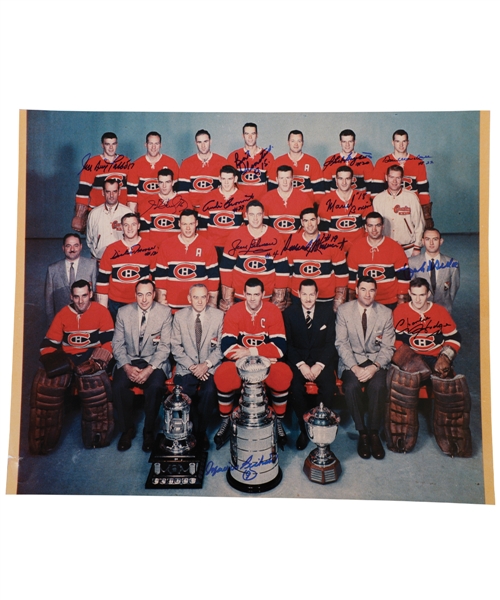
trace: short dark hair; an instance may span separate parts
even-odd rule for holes
[[[196,220],[197,218],[198,220],[198,213],[196,210],[187,208],[188,209],[183,209],[179,216],[179,221],[184,216],[194,216]]]
[[[63,241],[63,245],[65,245],[67,240],[69,237],[73,237],[77,238],[80,244],[82,243],[82,240],[79,234],[77,233],[68,233],[64,236]]]
[[[310,214],[311,213],[315,215],[315,217],[318,217],[318,212],[316,208],[312,206],[308,207],[306,207],[300,211],[300,221],[306,214]]]
[[[259,279],[255,277],[250,277],[245,283],[244,288],[245,292],[247,287],[255,287],[259,286],[261,289],[262,293],[264,293],[264,286],[263,282]]]
[[[316,283],[313,279],[304,279],[306,280],[302,280],[299,286],[299,293],[301,289],[306,286],[312,286],[315,288],[316,294],[318,291],[318,287]]]
[[[256,132],[258,132],[258,129],[256,124],[251,122],[246,122],[248,123],[245,123],[242,129],[243,134],[246,127],[251,127],[255,128]]]
[[[289,132],[288,137],[287,139],[290,140],[290,137],[293,135],[301,135],[303,141],[304,139],[303,133],[299,130],[293,130]]]
[[[401,129],[399,129],[395,131],[392,136],[392,140],[396,139],[395,138],[395,136],[400,135],[400,136],[405,135],[409,141],[409,137],[408,134],[405,130]]]
[[[147,144],[150,136],[155,136],[159,137],[161,144],[161,138],[162,140],[160,133],[159,133],[155,131],[151,131],[147,133],[146,138],[146,142]]]
[[[103,133],[101,137],[101,144],[105,142],[103,141],[106,139],[117,139],[117,135],[113,132],[108,131],[108,132]]]
[[[340,141],[343,136],[352,136],[354,141],[356,139],[356,135],[354,131],[350,129],[345,129],[340,132],[339,137]]]
[[[103,183],[103,191],[106,184],[112,184],[110,185],[118,184],[119,189],[121,185],[121,181],[113,177],[112,177],[108,179],[106,179]]]
[[[198,136],[203,135],[207,135],[211,140],[211,136],[210,134],[207,130],[203,129],[201,129],[197,131],[195,135],[195,140],[196,140]]]
[[[386,175],[387,177],[390,171],[396,171],[400,173],[402,178],[404,175],[404,170],[402,166],[400,165],[391,165],[387,168]]]
[[[352,168],[347,165],[340,165],[336,171],[336,175],[340,172],[349,172],[351,175],[351,177],[354,177],[354,173]]]
[[[163,168],[159,170],[157,174],[157,177],[164,176],[171,176],[172,180],[174,180],[174,174],[172,170],[168,168]]]
[[[422,286],[426,288],[428,292],[429,290],[430,292],[430,286],[429,282],[425,279],[421,277],[416,277],[411,280],[409,284],[409,288],[422,287]]]
[[[137,291],[138,286],[142,284],[150,284],[152,287],[154,292],[156,288],[154,281],[151,279],[143,278],[145,279],[140,279],[135,285],[135,291]]]
[[[227,165],[222,166],[220,170],[220,174],[225,173],[229,173],[237,177],[238,175],[238,171],[231,165],[227,164]]]
[[[362,283],[371,283],[375,285],[375,288],[377,288],[377,284],[376,280],[372,277],[370,276],[362,275],[357,279],[356,286],[357,288]]]
[[[278,172],[291,172],[293,176],[293,169],[290,165],[286,165],[285,164],[278,166],[277,171]]]
[[[124,220],[128,218],[135,218],[140,225],[140,218],[138,214],[133,212],[129,212],[122,216],[120,222],[123,225]]]
[[[248,212],[248,209],[252,207],[258,207],[262,209],[264,212],[264,208],[262,203],[258,200],[250,200],[252,201],[248,202],[245,208],[245,211]]]
[[[365,225],[368,219],[374,219],[376,218],[381,220],[382,224],[384,223],[383,217],[380,213],[375,211],[372,211],[366,215],[364,219]]]
[[[75,288],[81,288],[88,287],[90,293],[92,290],[91,284],[88,281],[83,279],[76,280],[78,281],[73,282],[70,288],[71,290],[71,295],[73,295],[73,292]]]

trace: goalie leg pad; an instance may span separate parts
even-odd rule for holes
[[[386,408],[385,423],[385,430],[387,445],[391,451],[401,453],[411,452],[416,443],[419,429],[418,414],[418,399],[421,377],[420,373],[411,373],[403,371],[394,365],[390,365],[387,376],[387,387],[389,396]]]
[[[111,383],[105,371],[102,370],[95,373],[82,376],[77,378],[77,390],[82,403],[82,439],[85,448],[94,448],[108,446],[112,439],[114,431],[114,425]]]
[[[470,427],[470,420],[471,400],[467,382],[464,375],[457,375],[451,379],[443,379],[432,375],[431,379],[435,399],[434,412],[434,432],[436,440],[441,450],[449,456],[466,457],[472,457],[472,445]]]
[[[47,454],[55,447],[59,439],[62,427],[64,412],[64,402],[67,389],[71,386],[72,375],[68,373],[49,379],[44,369],[40,368],[35,375],[32,385],[30,399],[29,440],[29,449],[32,454]]]

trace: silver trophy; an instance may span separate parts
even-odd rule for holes
[[[340,462],[329,448],[336,436],[340,419],[336,413],[326,407],[321,402],[320,405],[305,413],[303,417],[308,437],[317,447],[308,456],[305,461],[303,469],[305,473],[310,480],[321,484],[325,484],[337,481],[342,471]]]
[[[239,407],[235,409],[231,415],[231,431],[230,436],[231,458],[231,469],[227,471],[227,482],[237,490],[252,493],[258,493],[271,490],[281,482],[282,473],[278,463],[276,425],[274,412],[269,408],[263,382],[268,375],[271,363],[269,359],[259,356],[247,356],[236,361],[236,367],[243,384],[243,388]]]

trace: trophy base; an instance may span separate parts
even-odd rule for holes
[[[329,452],[332,460],[328,464],[318,465],[311,460],[311,454],[305,459],[303,470],[307,477],[313,482],[321,484],[325,484],[332,483],[338,480],[341,474],[342,470],[340,462],[333,453]]]
[[[226,473],[226,478],[228,483],[235,489],[241,492],[250,493],[261,493],[269,491],[273,489],[279,485],[282,479],[282,473],[281,468],[278,467],[278,471],[275,477],[271,480],[261,484],[251,484],[243,483],[235,479],[232,475],[230,469]]]
[[[170,454],[164,450],[162,442],[164,438],[163,434],[158,434],[149,461],[152,465],[145,486],[146,489],[202,489],[208,452],[202,450],[195,447],[190,449],[186,454]]]

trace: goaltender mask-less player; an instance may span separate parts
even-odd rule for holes
[[[109,445],[114,431],[113,410],[111,398],[111,385],[105,370],[112,355],[111,342],[114,328],[110,312],[99,303],[92,301],[92,291],[88,282],[80,279],[71,285],[71,303],[57,313],[41,345],[41,361],[44,367],[38,369],[32,385],[30,403],[29,442],[30,452],[34,454],[46,454],[56,446],[61,433],[64,409],[64,400],[70,387],[74,383],[82,403],[82,437],[85,448],[101,447]]]
[[[443,306],[428,301],[431,294],[428,281],[422,278],[415,278],[410,283],[410,302],[398,305],[393,314],[396,337],[396,349],[388,375],[389,401],[386,417],[386,438],[389,449],[395,452],[410,452],[416,444],[419,427],[417,412],[419,389],[422,382],[430,377],[434,399],[434,432],[438,445],[444,453],[451,456],[468,457],[472,455],[471,433],[469,428],[471,401],[467,383],[464,375],[455,375],[451,364],[461,346],[461,337],[449,312]]]

